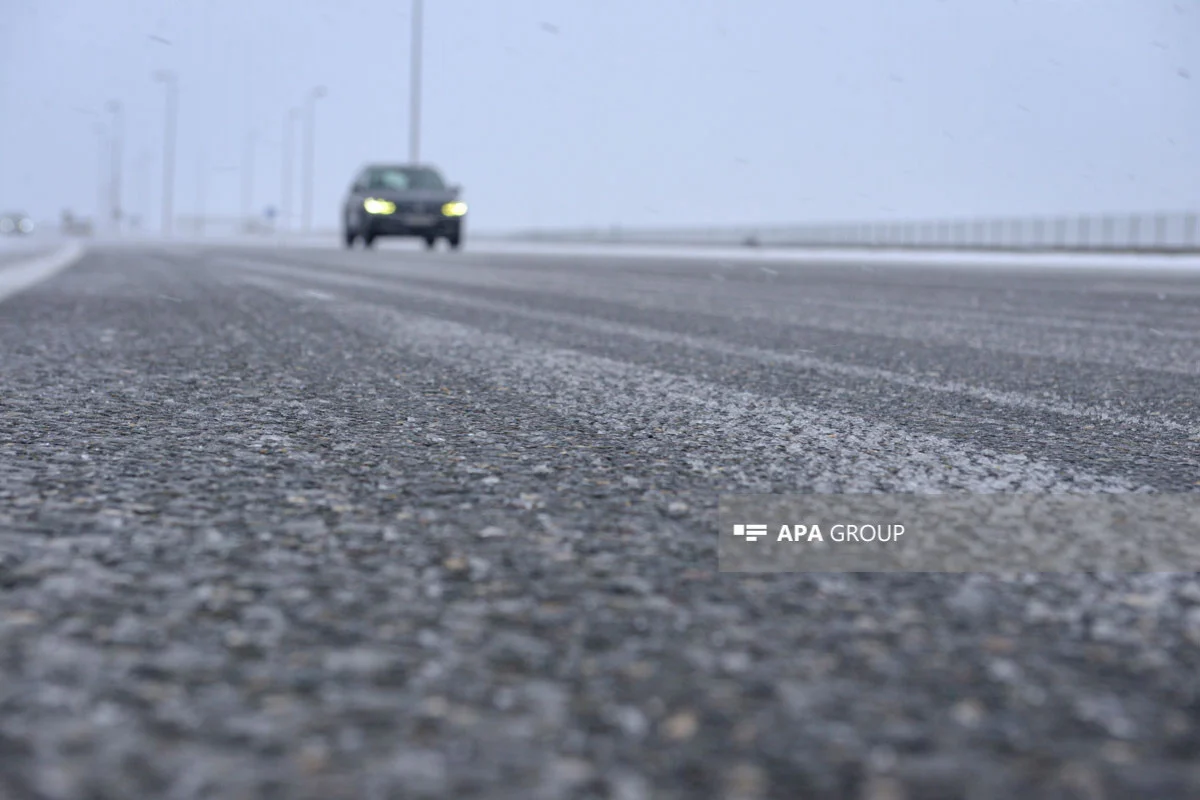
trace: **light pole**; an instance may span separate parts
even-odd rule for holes
[[[108,111],[113,115],[112,126],[112,162],[111,189],[112,193],[110,209],[114,233],[119,233],[122,215],[121,202],[121,167],[123,120],[123,110],[120,102],[112,99],[107,105]]]
[[[94,218],[94,227],[98,229],[102,218],[106,215],[109,190],[107,184],[107,169],[109,165],[109,143],[106,129],[102,122],[97,121],[94,125],[94,132],[97,137],[98,150],[97,173],[97,203]]]
[[[203,236],[205,227],[206,195],[208,172],[206,153],[202,147],[197,159],[197,208],[195,230],[196,236]]]
[[[207,143],[202,142],[197,155],[197,212],[195,230],[196,236],[204,236],[206,221],[206,195],[208,175]],[[212,17],[213,3],[205,1],[201,36],[199,41],[200,50],[204,57],[204,64],[213,63],[212,54]]]
[[[305,146],[305,186],[303,202],[303,229],[305,233],[311,233],[314,169],[315,106],[317,100],[326,95],[326,88],[318,86],[311,89],[307,97],[307,132]]]
[[[411,62],[410,77],[411,81],[410,92],[410,163],[419,164],[420,136],[422,41],[422,0],[412,0]]]
[[[107,214],[107,206],[110,192],[107,182],[107,170],[109,166],[110,150],[110,144],[105,126],[100,119],[101,114],[94,109],[78,107],[72,107],[75,112],[91,116],[94,120],[93,130],[98,148],[97,173],[97,192],[95,209],[92,220],[94,228],[99,228],[101,221]]]
[[[243,178],[242,190],[243,224],[249,225],[252,214],[254,185],[254,166],[256,142],[256,132],[252,130],[247,135],[242,168]]]
[[[144,233],[151,206],[151,192],[150,179],[151,153],[144,149],[139,151],[134,167],[136,202],[137,214],[130,218],[131,226],[136,233]]]
[[[155,80],[165,85],[166,97],[163,153],[162,228],[163,236],[170,236],[172,232],[174,188],[175,154],[177,119],[178,93],[178,83],[176,74],[167,70],[160,70],[154,74]]]
[[[282,148],[282,188],[280,216],[284,227],[291,231],[293,223],[293,172],[294,160],[293,131],[295,124],[300,119],[300,109],[292,108],[285,117],[284,122]]]

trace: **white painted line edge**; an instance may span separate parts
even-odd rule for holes
[[[750,263],[803,264],[838,264],[863,268],[908,265],[958,268],[1113,269],[1136,270],[1200,271],[1200,255],[1086,253],[997,253],[962,251],[779,248],[764,247],[756,248],[696,245],[690,246],[624,244],[570,244],[487,242],[480,241],[469,245],[467,252],[495,254],[645,258],[665,258],[716,261],[724,268]]]
[[[48,254],[2,266],[0,266],[0,302],[42,281],[46,280],[77,262],[84,255],[85,249],[79,242],[71,242]]]

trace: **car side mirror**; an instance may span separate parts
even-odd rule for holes
[[[461,184],[454,184],[450,187],[452,192],[456,195],[458,195],[462,193],[463,188]]]
[[[366,185],[362,183],[355,183],[352,187],[351,191],[354,193],[361,193],[366,191]]]

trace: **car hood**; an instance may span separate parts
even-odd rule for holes
[[[369,190],[365,193],[370,197],[393,202],[417,202],[430,203],[437,202],[443,203],[458,200],[458,193],[451,189],[433,190],[417,190],[401,191],[382,189]]]

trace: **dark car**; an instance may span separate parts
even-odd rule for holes
[[[20,235],[33,233],[34,228],[34,224],[31,218],[22,213],[8,213],[6,214],[0,214],[0,235]]]
[[[371,247],[377,238],[387,236],[422,238],[428,249],[434,249],[438,239],[445,239],[452,249],[457,249],[462,245],[467,207],[460,199],[461,187],[448,185],[436,168],[420,165],[386,165],[378,164],[365,167],[356,178],[350,190],[343,212],[343,241],[351,249],[360,238],[365,247]]]

